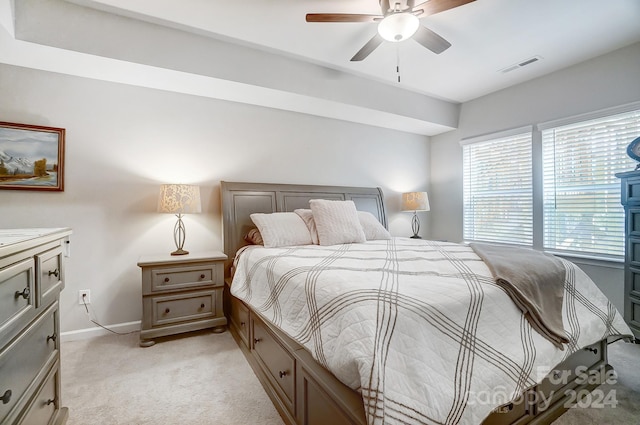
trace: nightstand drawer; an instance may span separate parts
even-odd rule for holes
[[[158,296],[150,298],[152,313],[153,311],[152,325],[157,326],[171,324],[179,322],[211,318],[223,314],[217,311],[217,298],[222,296],[221,288],[220,290],[207,291],[167,296]]]
[[[14,333],[18,327],[24,326],[24,320],[29,315],[34,313],[35,288],[34,281],[34,260],[30,258],[0,270],[0,338],[4,339],[13,329]]]
[[[155,292],[185,289],[196,287],[213,286],[223,286],[223,263],[215,263],[213,264],[199,265],[176,267],[157,268],[151,270],[151,291]]]
[[[35,256],[36,260],[36,291],[38,295],[36,301],[36,306],[46,305],[53,300],[57,298],[58,293],[63,289],[62,250],[60,246],[39,254]]]
[[[51,365],[56,358],[57,352],[56,316],[58,304],[56,303],[47,311],[22,334],[0,352],[0,397],[4,395],[8,399],[7,403],[0,404],[0,423],[4,423],[10,413],[13,417],[12,410],[19,404],[24,403],[23,397],[30,387],[36,385],[35,378],[47,365]]]

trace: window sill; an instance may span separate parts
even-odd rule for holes
[[[601,257],[590,255],[584,255],[559,251],[545,250],[545,252],[567,260],[579,265],[581,264],[585,265],[610,268],[615,269],[624,269],[624,258]]]

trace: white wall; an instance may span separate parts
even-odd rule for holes
[[[633,45],[540,78],[473,100],[462,105],[458,130],[431,137],[431,220],[434,224],[430,236],[435,239],[462,241],[463,197],[462,150],[458,143],[461,139],[585,113],[640,100],[640,42]],[[609,265],[602,267],[581,264],[582,268],[589,274],[621,312],[623,304],[623,273],[621,265]]]
[[[0,228],[38,227],[73,227],[71,255],[67,264],[67,285],[61,299],[61,323],[63,332],[92,327],[77,302],[77,290],[92,290],[92,306],[100,322],[107,325],[138,321],[141,315],[140,271],[136,265],[139,255],[172,252],[174,216],[155,213],[158,192],[160,183],[182,182],[201,185],[203,214],[186,216],[187,238],[185,247],[192,251],[222,248],[219,181],[240,181],[365,186],[381,186],[384,191],[391,233],[406,236],[410,229],[410,215],[399,213],[400,191],[428,190],[428,137],[284,111],[87,79],[0,64],[0,117],[5,121],[66,128],[65,192],[0,191]]]

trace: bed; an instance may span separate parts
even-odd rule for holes
[[[413,293],[400,300],[383,300],[381,305],[394,307],[388,311],[378,311],[377,321],[386,325],[375,327],[377,343],[369,344],[361,334],[344,332],[365,322],[359,312],[344,309],[344,305],[360,304],[357,298],[329,299],[342,289],[330,286],[338,279],[360,285],[352,263],[341,265],[333,260],[369,250],[366,260],[388,264],[389,255],[397,256],[397,252],[420,252],[427,256],[445,257],[445,266],[457,268],[456,275],[476,276],[475,267],[483,274],[483,265],[466,246],[401,238],[388,241],[374,241],[346,246],[321,247],[316,245],[288,248],[244,248],[245,253],[239,256],[234,291],[241,299],[231,295],[232,280],[228,277],[225,301],[232,333],[286,424],[446,423],[531,424],[551,423],[582,395],[599,385],[611,370],[606,357],[607,342],[628,335],[628,329],[615,309],[605,300],[595,304],[585,301],[602,295],[585,293],[573,285],[570,297],[574,307],[586,303],[603,324],[603,330],[583,329],[571,323],[573,339],[564,351],[547,344],[521,320],[509,320],[508,307],[498,307],[494,324],[479,323],[481,306],[493,303],[488,295],[469,295],[467,302],[478,305],[459,323],[441,314],[444,308],[434,301],[415,308]],[[359,211],[369,212],[386,228],[387,222],[382,191],[378,188],[290,185],[221,182],[225,250],[230,259],[246,244],[244,237],[254,226],[250,214],[291,211],[308,207],[310,199],[352,200]],[[296,285],[274,285],[274,281],[294,281],[291,270],[317,270],[317,264],[286,263],[293,258],[318,258],[331,257],[336,274],[321,272],[330,280],[319,282],[322,295],[311,297],[288,291]],[[388,349],[390,322],[399,306],[405,310],[427,311],[433,323],[439,324],[435,334],[422,333],[409,323],[394,322],[395,340],[402,340],[403,350]],[[516,361],[504,354],[512,344],[500,347],[499,337],[493,345],[485,343],[501,333],[515,333],[522,341],[522,358]],[[350,364],[341,364],[343,346],[357,345],[360,338],[365,346],[373,346],[372,360],[364,355]],[[322,330],[323,337],[318,338],[319,324],[327,316],[338,317],[336,327]],[[444,300],[464,298],[464,292],[439,291]],[[491,282],[486,280],[465,286],[469,288],[491,287]],[[263,285],[247,287],[248,274]],[[492,381],[494,368],[507,377]],[[447,348],[452,339],[457,340],[453,354]],[[446,362],[456,357],[450,374]],[[272,264],[262,272],[255,264]],[[274,290],[286,298],[278,300],[270,291]],[[366,383],[362,381],[361,368],[367,370]],[[566,263],[574,275],[582,272]],[[383,274],[386,267],[370,267]],[[240,264],[254,256],[255,263]],[[227,266],[227,277],[231,274],[231,260]],[[446,334],[456,334],[454,338],[439,338]],[[369,290],[362,286],[360,295]],[[487,329],[475,334],[478,327]]]

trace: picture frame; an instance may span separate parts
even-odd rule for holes
[[[64,161],[65,129],[52,127],[5,122],[0,122],[0,190],[9,190],[64,191]]]

